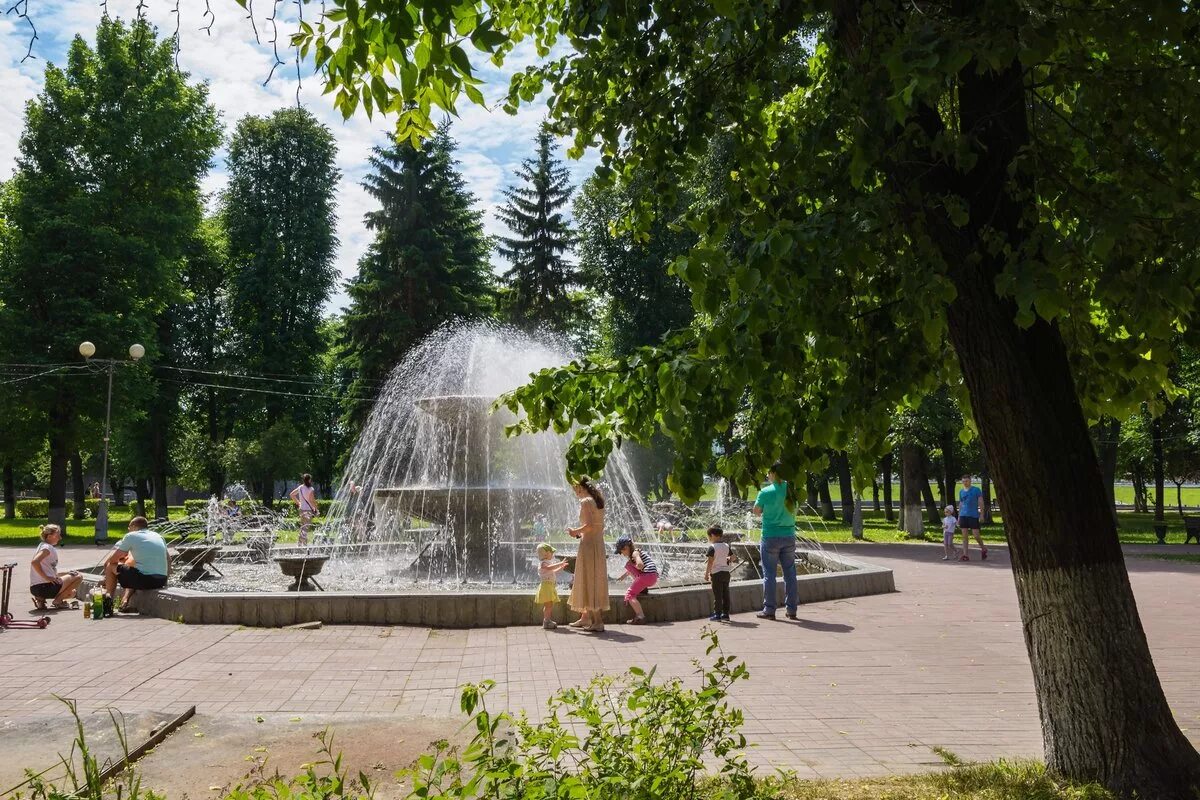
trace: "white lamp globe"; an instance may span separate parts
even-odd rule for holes
[[[86,359],[92,358],[96,351],[96,347],[91,341],[84,341],[79,345],[78,352]]]
[[[142,358],[145,354],[145,348],[140,344],[132,344],[129,349],[129,354],[132,359],[136,361]]]

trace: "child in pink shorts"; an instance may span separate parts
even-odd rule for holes
[[[616,543],[615,552],[628,558],[625,568],[627,575],[634,580],[626,593],[624,599],[634,612],[635,616],[629,620],[630,624],[645,624],[644,612],[637,597],[658,583],[658,571],[655,563],[648,553],[637,548],[630,537],[621,537]]]

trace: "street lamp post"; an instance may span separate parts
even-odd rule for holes
[[[108,523],[106,491],[107,485],[107,466],[109,451],[113,374],[114,366],[119,362],[113,359],[94,359],[95,361],[106,364],[108,373],[105,427],[103,441],[104,445],[103,452],[101,487],[94,532],[96,546],[105,545],[108,541]],[[79,352],[87,361],[92,361],[96,351],[95,345],[89,341],[84,341],[79,346]],[[129,347],[129,356],[135,362],[141,359],[145,353],[144,346],[135,343]]]

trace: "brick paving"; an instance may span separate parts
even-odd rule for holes
[[[75,699],[84,713],[115,706],[128,713],[173,713],[195,703],[200,720],[242,720],[260,714],[320,715],[335,727],[353,729],[356,719],[458,720],[457,686],[490,677],[497,704],[536,711],[552,688],[583,683],[596,673],[657,664],[660,674],[691,675],[691,659],[702,656],[701,621],[635,628],[614,625],[604,637],[534,628],[445,630],[405,627],[333,626],[313,631],[182,625],[146,617],[87,622],[79,612],[60,612],[47,631],[0,631],[0,752],[19,738],[24,742],[66,714],[51,693]],[[989,562],[943,564],[940,545],[866,544],[829,547],[894,569],[898,593],[807,605],[799,623],[761,623],[748,613],[721,627],[722,645],[745,659],[752,675],[733,695],[745,713],[753,760],[764,767],[793,769],[802,777],[844,777],[928,770],[939,763],[930,747],[943,746],[968,759],[1040,755],[1040,731],[1006,550],[996,546]],[[1200,630],[1191,614],[1200,588],[1200,566],[1132,557],[1128,561],[1141,614],[1169,702],[1192,741],[1200,745],[1200,688],[1194,680],[1200,655]],[[29,551],[0,548],[0,561],[21,561],[13,600],[19,616],[29,612],[24,582]],[[63,550],[62,567],[92,564],[98,554],[86,549]]]

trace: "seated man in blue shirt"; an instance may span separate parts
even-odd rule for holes
[[[104,586],[109,595],[114,597],[117,584],[125,589],[122,610],[133,610],[129,603],[136,590],[150,590],[163,588],[167,585],[168,563],[167,547],[161,535],[149,529],[146,517],[137,516],[130,521],[127,534],[120,540],[104,562],[105,577]]]

